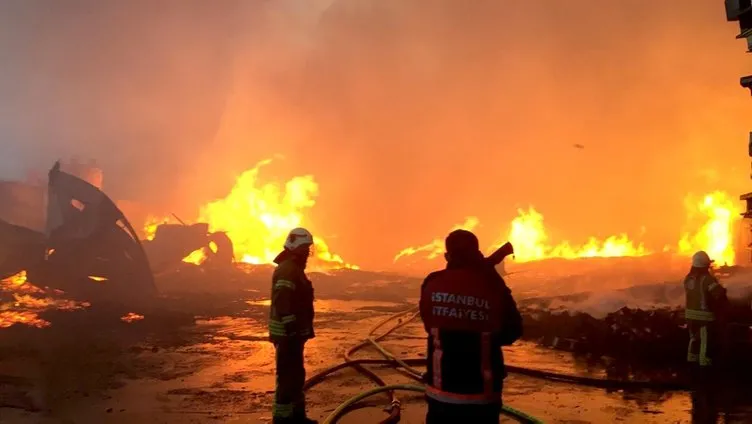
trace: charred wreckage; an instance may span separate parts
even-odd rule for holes
[[[38,286],[59,290],[73,297],[90,301],[118,302],[122,304],[139,303],[156,296],[155,276],[181,265],[181,260],[194,251],[204,249],[207,264],[222,266],[231,264],[233,260],[233,245],[225,233],[209,233],[207,224],[182,225],[164,224],[158,227],[154,239],[142,242],[132,225],[115,203],[95,185],[73,174],[62,171],[59,160],[49,171],[46,189],[20,183],[3,183],[0,187],[0,196],[5,198],[2,214],[4,218],[13,217],[14,224],[0,218],[0,280],[25,272],[29,281]]]

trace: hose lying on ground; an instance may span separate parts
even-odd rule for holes
[[[367,391],[353,397],[338,407],[324,420],[323,424],[331,424],[341,417],[348,408],[360,401],[366,398],[379,393],[387,391],[402,390],[417,392],[421,393],[425,392],[425,387],[416,385],[410,385],[399,384],[395,385],[391,385],[378,387]],[[502,412],[507,415],[521,422],[535,424],[543,422],[523,412],[507,406],[502,406]]]
[[[365,341],[347,350],[344,355],[345,362],[322,371],[305,381],[304,390],[308,389],[323,381],[329,375],[344,368],[353,367],[380,386],[350,399],[338,407],[327,419],[324,423],[333,423],[361,400],[378,393],[386,392],[390,395],[391,405],[387,410],[391,413],[381,424],[398,422],[401,414],[399,401],[394,393],[395,390],[424,391],[423,386],[411,385],[388,385],[374,373],[363,366],[367,364],[374,365],[389,365],[416,381],[422,381],[422,373],[413,367],[425,365],[426,358],[400,359],[380,345],[379,341],[400,328],[408,324],[418,316],[418,311],[415,307],[387,317],[370,330]],[[506,365],[507,372],[558,382],[608,389],[647,389],[670,390],[688,390],[687,385],[682,383],[621,380],[586,377],[557,373],[510,365]],[[351,359],[353,354],[369,344],[378,350],[386,358],[381,360],[369,359]],[[509,407],[504,406],[503,413],[522,422],[542,422],[535,418]],[[375,332],[389,322],[407,315],[410,315],[377,337],[373,337]]]

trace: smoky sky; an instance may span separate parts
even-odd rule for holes
[[[46,169],[58,156],[96,158],[105,171],[105,189],[112,197],[195,217],[199,206],[227,192],[238,173],[277,153],[286,157],[262,172],[261,179],[283,182],[294,175],[313,174],[321,192],[307,222],[348,260],[365,266],[386,267],[398,249],[439,237],[470,214],[480,217],[479,237],[489,243],[506,232],[517,208],[532,205],[544,215],[552,241],[578,241],[623,232],[659,247],[677,241],[683,224],[685,195],[721,189],[736,197],[747,189],[750,171],[745,145],[749,128],[749,97],[737,82],[750,68],[736,24],[726,22],[722,1],[634,0],[611,2],[576,0],[370,0],[74,1],[0,1],[0,177],[21,178],[28,169]]]

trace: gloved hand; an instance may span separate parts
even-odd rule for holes
[[[514,250],[513,246],[509,241],[502,246],[491,254],[487,259],[491,263],[494,265],[497,265],[503,261],[505,257],[511,254],[514,254]]]

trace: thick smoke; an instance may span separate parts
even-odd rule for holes
[[[480,238],[494,240],[515,214],[516,207],[532,204],[545,215],[553,239],[579,240],[621,232],[638,234],[644,225],[647,241],[659,246],[677,240],[685,195],[719,189],[743,193],[749,170],[744,149],[748,100],[736,81],[744,72],[744,43],[734,43],[735,26],[725,22],[722,4],[708,1],[618,1],[437,0],[161,1],[32,0],[0,3],[0,124],[2,175],[19,178],[27,167],[46,169],[55,157],[74,155],[97,157],[105,172],[105,189],[116,198],[136,201],[192,217],[202,204],[227,192],[237,174],[277,152],[288,158],[274,170],[280,178],[313,173],[322,188],[311,222],[345,258],[367,268],[385,265],[400,248],[440,235],[435,233],[471,214],[481,219]]]

